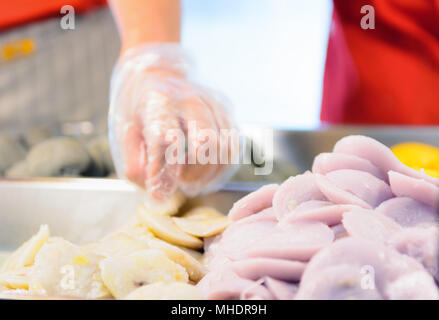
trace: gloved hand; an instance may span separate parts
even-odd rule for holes
[[[129,50],[120,59],[113,72],[111,84],[109,122],[111,148],[118,175],[126,178],[145,188],[156,199],[164,199],[170,196],[178,189],[189,196],[194,196],[218,183],[230,167],[230,161],[237,157],[236,139],[226,145],[219,143],[220,129],[232,129],[232,124],[217,94],[210,90],[194,83],[188,79],[190,68],[187,57],[179,45],[170,43],[159,43],[146,45]],[[218,139],[217,150],[209,150],[218,152],[217,163],[200,163],[198,154],[207,138],[189,134],[194,124],[198,130],[207,129]],[[184,139],[179,141],[184,157],[184,163],[175,163],[176,132],[180,132]],[[219,155],[227,151],[228,164],[219,164]],[[187,162],[195,157],[194,165]]]

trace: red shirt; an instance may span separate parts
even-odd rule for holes
[[[60,9],[65,5],[72,5],[77,13],[84,12],[98,6],[105,4],[106,0],[71,0],[67,1],[63,0],[2,0],[0,3],[0,30],[36,20],[54,16],[60,16]]]
[[[439,124],[439,0],[334,0],[334,10],[327,55],[321,115],[321,120],[334,123],[391,124],[424,124],[428,125]],[[363,30],[360,25],[361,18],[365,15],[359,11],[363,5],[372,5],[375,10],[375,29]]]

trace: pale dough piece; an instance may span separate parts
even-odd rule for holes
[[[168,243],[159,239],[149,239],[148,242],[150,248],[158,249],[165,253],[169,259],[185,268],[189,276],[189,279],[195,282],[198,282],[205,275],[207,271],[205,267],[195,258],[191,254],[180,248],[174,245]]]
[[[23,267],[17,269],[6,271],[0,274],[0,292],[2,289],[13,290],[18,290],[16,289],[25,290],[29,290],[29,277],[30,267]]]
[[[111,297],[110,293],[105,286],[102,280],[98,264],[103,257],[76,246],[67,241],[60,238],[50,238],[42,247],[35,258],[34,264],[30,273],[30,284],[29,289],[31,293],[36,295],[59,296],[79,298],[106,298]]]
[[[199,288],[193,285],[185,283],[177,282],[170,283],[160,282],[155,283],[143,286],[135,290],[125,297],[126,300],[201,300],[202,298]]]
[[[177,214],[179,209],[184,203],[186,199],[184,195],[180,191],[176,191],[171,198],[164,201],[160,201],[150,198],[144,203],[144,207],[147,212],[159,215],[173,215]]]
[[[220,216],[222,217],[199,219],[195,219],[175,217],[172,218],[175,224],[183,231],[191,235],[199,237],[209,237],[214,236],[222,232],[231,222],[224,216]]]
[[[24,243],[13,253],[9,257],[3,265],[1,271],[6,271],[24,267],[32,265],[34,261],[36,255],[43,245],[48,239],[50,235],[49,229],[47,225],[42,225],[39,230],[37,234],[32,237]]]
[[[101,261],[100,266],[103,281],[114,297],[119,299],[124,297],[139,287],[156,282],[163,281],[168,282],[177,281],[188,282],[188,275],[185,269],[181,266],[170,260],[162,251],[155,249],[149,249],[135,252],[127,256],[107,258]]]
[[[138,238],[122,231],[111,234],[107,236],[95,243],[89,244],[83,247],[85,250],[90,251],[105,257],[111,257],[127,255],[134,252],[147,249],[149,248],[149,246],[146,239]]]
[[[154,214],[148,212],[143,208],[139,208],[139,216],[140,218],[156,236],[160,238],[173,244],[179,245],[190,248],[195,249],[201,248],[203,246],[203,242],[198,238],[188,234],[183,231],[175,225],[170,216]]]
[[[134,236],[138,238],[144,239],[153,238],[154,234],[150,231],[147,225],[142,221],[141,220],[139,214],[136,214],[130,218],[127,224],[122,227],[119,231],[121,231]]]

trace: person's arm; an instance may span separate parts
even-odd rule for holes
[[[110,7],[117,22],[122,42],[121,53],[131,48],[143,43],[154,42],[180,42],[180,36],[181,12],[180,0],[110,0]]]
[[[217,160],[206,163],[202,158],[199,162],[197,156],[204,145],[199,134],[189,134],[190,128],[194,123],[199,130],[208,130],[219,142],[221,129],[232,129],[232,123],[227,114],[219,95],[212,90],[189,80],[192,69],[189,57],[180,44],[180,0],[110,0],[111,7],[118,24],[122,40],[122,51],[111,77],[109,123],[109,136],[114,163],[119,177],[128,179],[146,190],[154,199],[161,200],[169,199],[178,189],[188,196],[194,196],[203,191],[218,187],[230,165],[225,165]],[[228,154],[233,159],[237,153],[230,152],[232,144],[226,143],[219,146],[215,143],[211,154]],[[186,159],[196,159],[195,163]]]

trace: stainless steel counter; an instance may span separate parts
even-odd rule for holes
[[[434,145],[439,147],[439,126],[435,127],[424,127],[378,126],[330,126],[315,130],[277,130],[274,134],[274,158],[279,161],[284,161],[294,165],[300,172],[310,169],[315,156],[323,152],[330,152],[337,141],[343,137],[349,135],[365,135],[375,139],[390,147],[401,142],[415,141]]]

